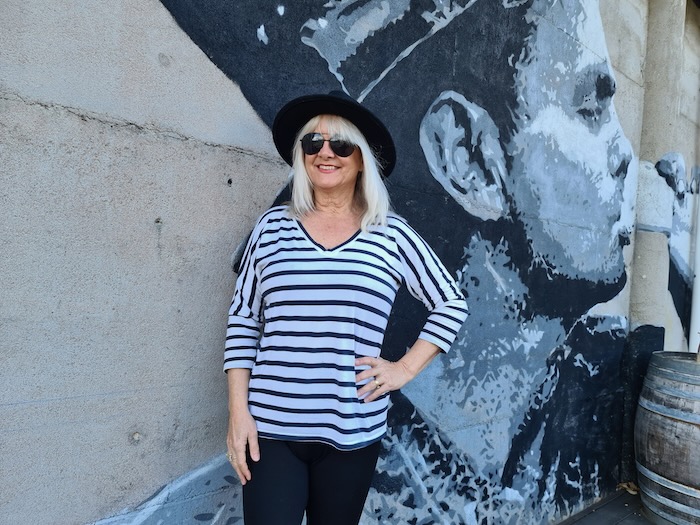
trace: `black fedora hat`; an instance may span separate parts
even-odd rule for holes
[[[388,177],[394,168],[396,161],[396,152],[393,140],[387,128],[373,113],[342,91],[332,91],[327,94],[315,94],[302,96],[288,102],[280,109],[275,118],[272,128],[273,140],[280,155],[288,164],[292,165],[292,153],[295,139],[300,129],[313,117],[323,114],[336,115],[344,118],[353,123],[362,133],[382,164],[382,173],[384,177]]]

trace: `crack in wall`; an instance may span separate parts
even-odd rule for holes
[[[278,157],[231,145],[202,140],[185,135],[175,130],[160,128],[154,125],[142,124],[112,116],[104,114],[51,102],[47,102],[28,98],[17,93],[4,90],[0,90],[0,101],[19,102],[27,106],[33,106],[45,109],[62,111],[76,117],[85,122],[89,122],[136,131],[142,133],[149,133],[180,141],[197,143],[203,146],[222,149],[229,152],[242,154],[269,162],[273,161],[281,166],[286,164]],[[0,119],[0,127],[4,125]]]

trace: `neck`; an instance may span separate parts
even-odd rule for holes
[[[354,193],[344,193],[344,194],[320,192],[314,192],[314,201],[315,211],[322,214],[337,215],[354,215],[358,213],[358,207],[354,197]]]

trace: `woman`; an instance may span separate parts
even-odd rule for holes
[[[448,350],[468,312],[462,295],[431,249],[405,221],[389,211],[389,197],[381,176],[388,176],[395,165],[395,148],[388,130],[371,112],[340,91],[324,95],[309,95],[292,100],[280,110],[271,129],[278,152],[293,167],[291,204],[271,208],[259,218],[244,253],[229,316],[224,367],[228,375],[230,421],[227,441],[228,457],[242,483],[245,525],[300,524],[306,511],[308,525],[358,524],[376,464],[380,441],[385,432],[389,392],[398,389],[414,378],[439,352]],[[389,313],[401,283],[431,311],[416,344],[397,362],[389,362],[379,357]]]

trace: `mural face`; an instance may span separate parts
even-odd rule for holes
[[[536,28],[529,42],[528,56],[518,67],[516,85],[522,98],[516,110],[516,133],[509,147],[513,168],[506,179],[506,189],[516,202],[517,210],[532,210],[520,215],[535,253],[541,256],[553,270],[570,278],[597,281],[618,280],[625,270],[619,243],[628,241],[632,225],[631,207],[623,205],[624,183],[632,157],[631,146],[623,134],[612,103],[616,85],[607,58],[597,6],[592,1],[576,2],[553,2],[544,15],[534,14]]]
[[[434,247],[466,293],[471,313],[452,349],[393,398],[389,429],[363,523],[545,523],[573,512],[616,488],[620,463],[622,394],[620,368],[627,328],[624,310],[603,316],[590,313],[591,309],[616,297],[627,283],[623,251],[632,228],[632,208],[636,185],[636,164],[612,105],[615,83],[606,53],[597,0],[477,0],[465,1],[365,0],[297,1],[288,5],[264,0],[162,0],[185,31],[239,87],[268,124],[279,106],[296,95],[342,88],[382,116],[395,138],[400,159],[388,183],[394,206]],[[400,295],[382,353],[388,358],[398,357],[414,340],[426,314]]]

